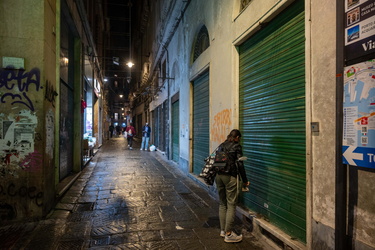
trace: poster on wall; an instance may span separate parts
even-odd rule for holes
[[[345,56],[347,61],[369,55],[375,52],[375,0],[345,0],[345,15],[346,19],[345,26]]]
[[[344,82],[343,115],[343,163],[349,165],[362,167],[375,168],[375,60],[368,61],[345,67],[344,72]]]

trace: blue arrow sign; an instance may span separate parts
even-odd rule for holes
[[[344,146],[342,147],[343,151],[343,162],[344,164],[348,164],[354,166],[373,168],[375,168],[375,148],[360,147],[350,146]]]

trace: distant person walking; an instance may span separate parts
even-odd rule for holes
[[[132,123],[129,123],[125,130],[127,134],[128,148],[132,150],[133,148],[132,149],[133,137],[135,136],[136,132],[135,128],[132,125]]]
[[[111,124],[109,127],[110,138],[112,138],[114,129],[114,126]]]
[[[143,125],[142,132],[142,141],[140,150],[146,150],[148,149],[149,141],[150,137],[151,129],[148,124],[147,121],[144,127]]]
[[[118,124],[115,128],[116,130],[116,134],[118,138],[121,134],[122,130],[122,129]]]

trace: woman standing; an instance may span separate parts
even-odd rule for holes
[[[239,143],[241,135],[240,131],[234,128],[227,137],[227,140],[220,145],[228,154],[228,166],[229,170],[228,173],[218,173],[216,177],[216,183],[220,200],[219,209],[219,215],[221,231],[220,236],[223,237],[225,242],[238,242],[242,241],[242,235],[237,235],[233,230],[238,195],[237,176],[239,174],[246,188],[250,183],[247,178],[243,162],[238,160],[242,155],[242,147]]]

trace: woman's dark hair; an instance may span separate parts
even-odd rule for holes
[[[228,142],[229,141],[233,141],[235,138],[240,137],[241,137],[241,132],[237,129],[233,129],[227,137]]]

